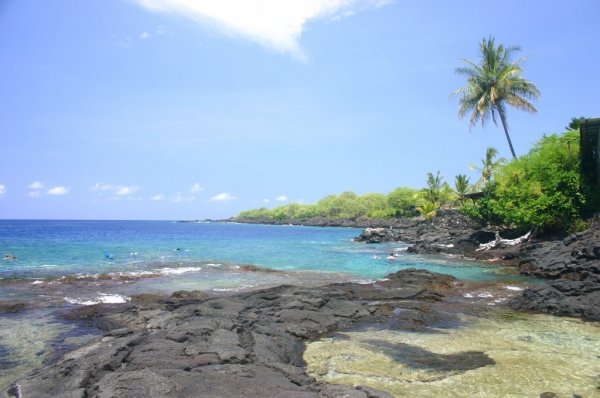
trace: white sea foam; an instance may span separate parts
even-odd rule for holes
[[[357,280],[352,280],[349,282],[360,284],[366,285],[367,284],[371,284],[375,282],[374,280],[368,279],[355,279]]]
[[[157,270],[160,274],[167,275],[179,275],[187,273],[197,272],[203,269],[201,268],[203,267],[186,267],[174,268],[170,268],[166,267],[168,268],[162,268]]]
[[[129,297],[116,294],[108,294],[100,293],[95,299],[84,298],[77,299],[79,298],[64,297],[65,301],[71,304],[84,305],[92,305],[101,303],[110,304],[116,304],[125,303],[131,300]]]
[[[117,272],[109,273],[110,276],[127,276],[132,277],[145,276],[156,275],[156,272],[148,271],[128,271],[124,272]]]
[[[491,298],[494,296],[490,293],[488,292],[485,292],[478,294],[477,297],[482,298]]]
[[[98,297],[101,302],[104,303],[108,303],[112,304],[119,303],[124,303],[130,301],[129,297],[116,294],[106,294],[100,293],[99,297]]]
[[[512,286],[506,286],[507,291],[508,290],[517,291],[523,291],[524,289],[520,287]]]
[[[467,293],[463,295],[463,297],[468,298],[472,298],[475,296],[471,295],[473,294]]]
[[[223,264],[215,263],[207,263],[209,264],[205,264],[205,266],[216,268],[217,267],[221,267],[222,265]]]
[[[84,305],[92,305],[100,303],[100,301],[88,300],[71,298],[69,297],[65,297],[64,300],[69,303],[71,304]]]
[[[245,285],[237,286],[239,287],[223,288],[213,288],[212,290],[216,292],[236,292],[245,289],[247,289],[255,287],[255,285],[243,284]]]
[[[31,283],[32,284],[43,284],[44,282],[40,280],[36,280]]]

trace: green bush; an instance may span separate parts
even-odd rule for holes
[[[464,205],[462,211],[468,214],[493,223],[500,223],[524,229],[533,227],[537,227],[543,231],[569,230],[577,225],[586,211],[586,203],[590,197],[589,190],[581,179],[579,155],[579,134],[575,131],[569,131],[561,135],[555,134],[543,137],[528,154],[511,162],[498,170],[494,183],[490,184],[484,192],[484,198],[473,204]]]

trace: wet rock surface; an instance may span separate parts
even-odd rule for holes
[[[463,254],[474,251],[481,244],[494,239],[495,233],[487,229],[481,224],[472,219],[453,210],[440,211],[439,215],[430,222],[421,220],[403,220],[403,223],[392,228],[367,228],[354,240],[359,242],[374,243],[400,241],[412,244],[408,249],[408,253],[429,254],[437,254],[441,253],[454,254]]]
[[[511,247],[496,248],[484,251],[477,251],[480,244],[495,240],[495,232],[488,228],[455,211],[444,211],[431,222],[407,221],[402,229],[380,228],[368,228],[355,240],[370,243],[376,243],[392,241],[400,241],[412,244],[408,249],[407,253],[424,254],[452,254],[480,260],[493,260],[502,264],[516,266],[520,274],[540,278],[553,279],[526,289],[521,297],[512,302],[512,308],[537,311],[560,315],[581,317],[592,320],[600,320],[600,217],[593,218],[587,230],[570,235],[563,239],[543,238],[534,239]],[[509,231],[502,231],[502,237],[512,237]]]
[[[350,397],[363,398],[390,397],[387,393],[364,387],[337,386],[317,381],[306,374],[303,360],[304,342],[338,330],[347,328],[359,322],[385,323],[402,309],[404,320],[398,327],[419,328],[439,319],[435,305],[453,292],[456,281],[453,277],[416,270],[405,270],[391,275],[384,281],[368,285],[346,283],[314,288],[286,286],[222,297],[205,297],[198,293],[187,294],[180,292],[168,298],[139,297],[132,303],[117,305],[102,304],[79,308],[69,314],[69,318],[86,321],[104,330],[104,335],[101,340],[67,354],[62,360],[20,381],[1,393],[0,397],[281,397]],[[452,367],[452,358],[432,358],[425,353],[425,358],[435,366]],[[465,360],[475,366],[486,363],[486,359],[470,353]]]
[[[570,235],[563,240],[535,242],[529,245],[524,245],[519,252],[519,269],[522,274],[538,277],[555,279],[552,281],[531,287],[525,290],[522,297],[513,301],[512,308],[541,311],[561,315],[582,317],[593,320],[600,320],[600,220],[597,216],[591,223],[590,227],[585,231]]]

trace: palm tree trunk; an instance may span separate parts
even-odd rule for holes
[[[514,150],[510,136],[508,130],[508,128],[505,117],[504,110],[501,106],[496,105],[496,108],[500,117],[505,134],[506,138],[508,142],[513,159],[516,159],[517,157]]]

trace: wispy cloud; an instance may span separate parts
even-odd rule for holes
[[[134,186],[121,186],[115,191],[115,195],[119,196],[123,196],[130,195],[134,193],[139,190],[139,188]]]
[[[211,201],[216,202],[227,202],[232,201],[237,199],[238,198],[226,192],[224,192],[219,194],[218,194],[210,198]]]
[[[116,35],[112,35],[108,38],[110,42],[115,44],[120,47],[127,49],[131,48],[132,46],[132,39],[129,37],[121,37]]]
[[[265,204],[269,204],[270,202],[271,201],[267,198],[266,198],[261,201]]]
[[[160,201],[164,200],[164,196],[161,192],[161,194],[154,195],[149,198],[151,200],[156,201]]]
[[[43,183],[39,181],[36,181],[32,183],[26,187],[32,190],[40,190],[44,189],[44,185]]]
[[[0,196],[4,195],[6,192],[6,186],[1,184],[0,185]]]
[[[306,55],[298,42],[307,23],[311,20],[323,18],[336,19],[347,16],[366,8],[377,8],[389,3],[389,0],[259,0],[252,1],[244,0],[219,0],[207,1],[185,0],[134,0],[141,6],[154,12],[178,14],[194,20],[199,23],[210,28],[215,28],[221,32],[231,36],[235,36],[256,42],[275,51],[292,55],[305,61]]]
[[[100,183],[98,182],[90,188],[90,190],[95,191],[102,191],[111,190],[113,186],[112,185]]]
[[[135,186],[121,185],[114,185],[97,182],[97,183],[93,185],[90,189],[91,191],[98,192],[101,194],[105,192],[109,194],[114,196],[121,197],[128,196],[138,191],[139,187]]]
[[[193,193],[197,193],[203,191],[203,188],[198,182],[194,183],[190,189],[190,192]]]
[[[70,190],[71,189],[65,186],[56,186],[51,188],[46,192],[50,195],[59,196],[67,194]]]
[[[178,192],[173,196],[172,200],[174,203],[191,202],[195,200],[196,198],[193,196],[186,196],[181,193],[182,192]]]
[[[143,32],[138,36],[140,38],[138,39],[146,40],[152,37],[153,36],[149,33],[145,31]]]
[[[28,196],[32,198],[36,198],[40,197],[44,188],[44,184],[40,181],[35,181],[33,182],[26,187],[31,190],[28,192]]]
[[[289,198],[285,195],[281,195],[277,197],[276,196],[275,200],[281,202],[287,201],[288,199]]]

